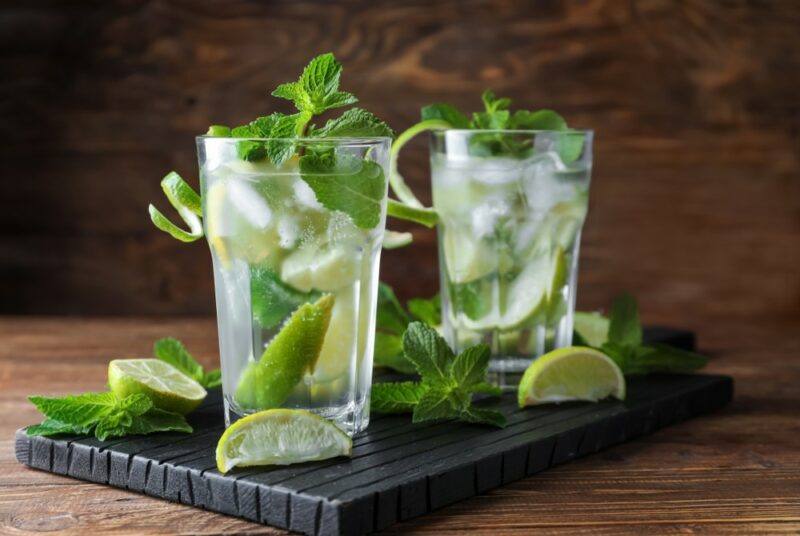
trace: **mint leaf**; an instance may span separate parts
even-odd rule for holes
[[[378,289],[377,314],[377,325],[378,329],[391,332],[398,335],[402,335],[411,320],[403,309],[392,288],[386,284],[380,281]]]
[[[469,118],[452,105],[441,103],[436,103],[421,108],[421,120],[425,120],[436,119],[443,120],[450,124],[452,128],[461,129],[465,129],[469,128]]]
[[[269,329],[278,326],[287,316],[301,305],[315,301],[322,295],[318,292],[301,292],[283,282],[277,274],[269,268],[261,266],[250,266],[250,283],[251,305],[254,318],[262,328]]]
[[[199,382],[203,379],[203,366],[195,360],[179,340],[172,338],[163,338],[158,340],[154,343],[153,352],[155,357],[170,364],[191,378]]]
[[[469,422],[479,424],[489,424],[503,429],[507,424],[506,417],[498,411],[483,408],[469,407],[461,412],[459,416],[460,419]]]
[[[29,436],[48,436],[68,434],[72,434],[79,435],[91,433],[91,427],[85,427],[68,424],[53,419],[45,418],[43,422],[37,425],[33,425],[26,428],[26,434]]]
[[[135,416],[139,416],[149,411],[153,406],[152,400],[147,396],[143,394],[132,394],[120,400],[117,405],[119,412]]]
[[[488,345],[484,344],[479,344],[466,349],[453,360],[450,369],[450,375],[460,388],[464,389],[468,389],[474,385],[483,382],[485,379],[488,367],[490,355],[490,349]]]
[[[419,320],[431,326],[437,326],[441,324],[441,304],[440,295],[436,294],[435,296],[429,299],[417,298],[412,299],[407,302],[407,307],[410,314]]]
[[[335,58],[332,53],[326,53],[315,58],[306,66],[298,81],[279,85],[271,94],[274,96],[292,101],[298,110],[309,112],[314,115],[319,114],[329,109],[353,104],[358,101],[355,96],[349,93],[338,91],[339,81],[343,67]]]
[[[458,409],[456,404],[452,397],[452,390],[446,387],[440,386],[430,386],[420,398],[413,411],[412,422],[417,423],[432,420],[437,420],[454,417],[457,413]]]
[[[407,413],[412,411],[415,405],[419,402],[427,388],[420,383],[408,381],[409,382],[385,382],[373,384],[371,392],[371,409],[380,413]]]
[[[211,371],[204,374],[203,379],[200,383],[207,389],[218,387],[221,385],[221,369],[216,369]]]
[[[347,214],[358,227],[368,229],[376,227],[381,222],[382,201],[386,193],[386,182],[382,168],[377,163],[345,154],[336,154],[329,152],[321,154],[311,154],[301,157],[300,162],[301,177],[313,190],[318,201],[329,210],[337,210]]]
[[[330,120],[322,127],[318,129],[312,129],[310,135],[314,137],[393,137],[394,133],[390,127],[384,122],[371,113],[361,108],[353,108],[343,113],[340,117]]]
[[[158,432],[174,431],[179,432],[191,433],[193,429],[188,423],[183,415],[166,411],[157,408],[153,408],[145,414],[133,420],[126,433],[143,435]]]
[[[537,111],[519,110],[515,111],[510,120],[509,127],[513,129],[528,130],[566,130],[567,124],[563,117],[554,111],[546,109],[542,109]]]
[[[403,338],[403,347],[406,358],[411,361],[426,383],[437,384],[446,383],[450,380],[449,367],[450,362],[454,357],[453,352],[444,340],[435,330],[420,322],[411,322],[408,327]]]
[[[610,313],[610,322],[608,334],[608,341],[615,344],[633,346],[639,346],[642,342],[642,332],[636,300],[629,294],[625,293],[617,297],[613,302]]]
[[[113,412],[117,407],[119,400],[117,396],[109,391],[100,393],[86,393],[79,395],[71,395],[59,398],[35,396],[30,396],[29,399],[45,417],[65,424],[84,428],[93,426],[99,421]]]
[[[637,368],[645,373],[689,373],[704,367],[709,362],[707,358],[696,353],[676,348],[664,344],[657,343],[649,345],[642,346],[636,360]]]
[[[497,397],[501,396],[503,392],[501,388],[484,381],[471,385],[470,389],[472,393],[481,394],[485,394],[491,396]]]
[[[402,336],[383,332],[376,330],[375,338],[374,357],[374,365],[377,367],[387,367],[405,374],[412,374],[416,372],[415,368],[405,357],[403,353],[402,342]]]

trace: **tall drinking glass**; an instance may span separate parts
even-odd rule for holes
[[[226,424],[255,411],[274,408],[304,408],[331,420],[352,435],[368,426],[379,262],[385,222],[389,139],[240,139],[204,136],[197,139],[204,223],[213,263]],[[253,162],[242,159],[240,154],[258,154],[249,143],[263,146],[266,152],[284,147],[296,154],[277,167],[266,158]]]
[[[556,348],[571,345],[576,292],[578,256],[581,231],[587,210],[592,154],[592,131],[507,131],[445,130],[432,134],[431,159],[433,204],[440,217],[438,238],[444,337],[458,351],[481,341],[491,347],[490,378],[502,387],[512,387],[535,357]]]

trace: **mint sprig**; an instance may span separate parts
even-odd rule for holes
[[[178,340],[174,338],[163,338],[155,341],[153,350],[155,357],[172,365],[179,370],[202,385],[206,389],[217,387],[221,384],[221,377],[220,370],[217,369],[206,372],[200,363],[191,355],[183,344]]]
[[[596,348],[615,361],[625,375],[641,375],[655,373],[689,373],[704,367],[707,363],[707,358],[699,354],[658,343],[650,344],[643,344],[642,327],[640,322],[637,301],[628,293],[616,297],[611,307],[609,327],[606,341]],[[576,343],[587,345],[580,335],[576,333]]]
[[[144,434],[167,431],[192,432],[192,428],[182,415],[165,411],[154,407],[152,402],[145,394],[134,394],[121,398],[110,392],[101,392],[67,396],[58,398],[37,396],[32,396],[28,398],[46,418],[41,424],[28,427],[26,431],[28,435],[93,434],[100,440],[134,434]]]
[[[483,344],[471,347],[456,356],[441,336],[433,329],[421,322],[411,322],[403,335],[403,348],[406,358],[410,361],[421,378],[421,382],[392,382],[376,383],[372,388],[371,405],[377,411],[387,413],[403,413],[412,412],[412,419],[414,423],[444,419],[454,419],[503,427],[506,423],[505,417],[498,411],[484,408],[477,408],[472,405],[473,393],[500,395],[499,390],[489,385],[485,381],[490,355],[489,347]]]

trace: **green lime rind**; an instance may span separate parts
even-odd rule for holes
[[[586,347],[573,346],[554,350],[536,359],[525,372],[518,387],[518,403],[520,407],[553,402],[576,401],[587,401],[596,402],[610,396],[621,400],[625,398],[626,388],[625,379],[618,365],[602,352]]]
[[[271,409],[252,414],[233,423],[221,436],[216,449],[216,461],[218,470],[224,473],[237,466],[242,467],[266,465],[283,465],[328,459],[334,457],[352,455],[352,439],[333,423],[306,410],[292,409]]]
[[[170,364],[158,359],[150,358],[146,359],[118,359],[110,361],[108,369],[108,380],[111,391],[121,398],[134,394],[144,394],[152,401],[154,406],[163,410],[183,414],[189,413],[197,407],[207,395],[206,390],[199,383]]]
[[[609,318],[598,312],[584,312],[576,311],[574,314],[574,331],[586,345],[594,347],[601,347],[608,339],[608,335],[610,323]]]
[[[307,371],[313,371],[321,349],[331,318],[331,313],[335,300],[329,293],[313,303],[307,303],[298,307],[271,342],[267,346],[259,361],[250,363],[243,372],[234,395],[235,401],[242,410],[257,410],[280,407]]]

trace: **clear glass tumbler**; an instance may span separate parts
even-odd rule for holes
[[[440,217],[438,229],[439,256],[444,336],[457,351],[482,341],[491,347],[490,379],[502,387],[512,387],[535,357],[553,349],[571,344],[577,283],[578,254],[582,226],[586,216],[592,157],[592,131],[510,131],[446,130],[432,134],[431,157],[433,203]]]
[[[226,425],[246,414],[270,408],[299,408],[309,410],[335,422],[352,435],[368,426],[379,262],[385,224],[389,138],[359,139],[242,139],[204,136],[197,139],[205,233],[209,242],[213,263]],[[278,167],[262,156],[283,148],[295,154]],[[248,162],[243,156],[261,158]]]

